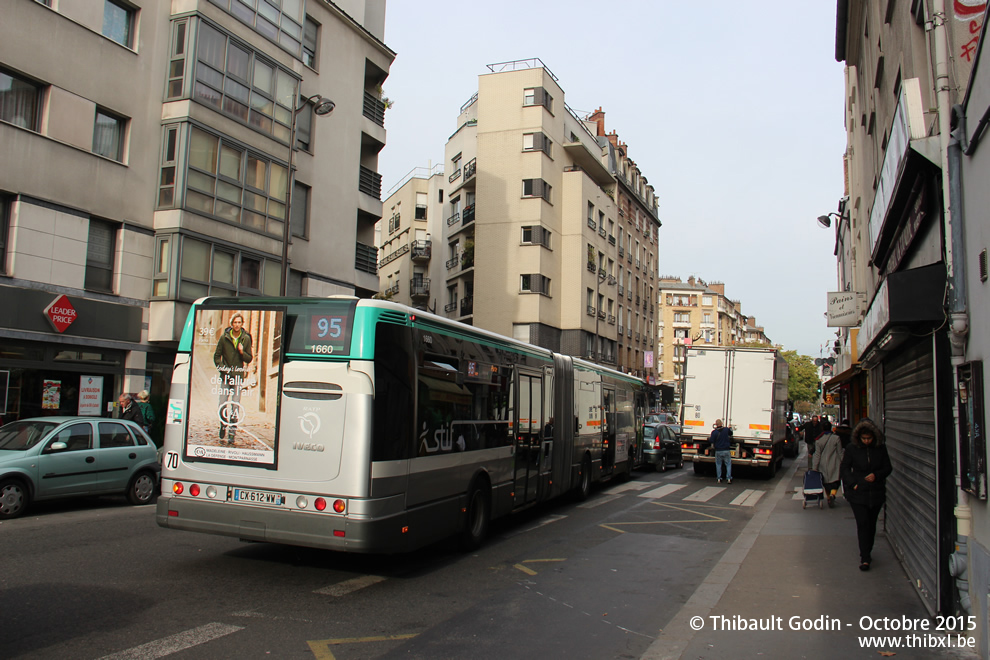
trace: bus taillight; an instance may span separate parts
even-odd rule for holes
[[[184,492],[184,488],[183,484],[179,482],[175,482],[173,485],[173,493],[177,495],[181,494]]]
[[[343,500],[338,499],[334,501],[333,505],[333,509],[337,514],[345,512],[345,504]]]
[[[190,486],[189,490],[189,494],[194,497],[199,495],[200,493],[200,488],[198,484],[194,484]]]
[[[314,506],[319,511],[323,511],[326,509],[327,503],[325,499],[319,496],[315,501]]]

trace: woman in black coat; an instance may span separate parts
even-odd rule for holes
[[[868,572],[872,559],[871,554],[875,538],[877,518],[885,502],[885,481],[893,470],[884,441],[883,433],[872,420],[865,418],[853,429],[850,443],[845,450],[840,470],[845,496],[849,502],[856,520],[861,563],[860,570]]]

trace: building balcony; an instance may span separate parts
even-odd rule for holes
[[[587,308],[586,312],[588,316],[590,316],[594,317],[596,313],[596,308],[592,305],[588,305]]]
[[[597,270],[597,268],[594,262],[588,262],[586,265],[588,271],[594,274]]]
[[[473,296],[467,296],[469,297],[462,298],[460,302],[460,312],[461,316],[465,316],[473,314]]]
[[[398,282],[386,287],[382,292],[386,295],[391,295],[393,296],[398,295],[400,288]]]
[[[461,173],[461,168],[458,167],[449,177],[448,180],[449,183],[453,183],[456,179],[460,177]]]
[[[384,126],[384,119],[386,107],[385,103],[376,96],[370,92],[364,91],[363,115],[380,126]]]
[[[427,297],[430,295],[430,278],[412,278],[410,281],[410,294],[413,299]]]
[[[410,246],[407,242],[389,254],[381,259],[378,263],[379,268],[383,267],[394,260],[410,251]]]
[[[619,246],[618,249],[618,255],[620,258],[624,257],[625,253],[625,249],[623,246]]]
[[[475,217],[475,204],[470,204],[464,208],[462,216],[462,223],[465,225],[470,223],[474,221]]]
[[[608,237],[608,241],[610,245],[616,245],[616,239],[614,235],[609,235]]]
[[[360,165],[359,182],[359,191],[360,191],[380,201],[382,178],[379,173]]]
[[[459,265],[460,261],[460,255],[452,257],[445,262],[446,268],[448,271],[454,269]]]
[[[608,285],[613,286],[611,285],[616,285],[617,281],[615,277],[611,275],[607,276],[607,281]]]
[[[600,309],[597,314],[599,319],[604,320],[607,318],[605,311]]]
[[[616,321],[616,317],[615,316],[610,314],[609,316],[608,314],[607,320],[608,324],[613,325],[615,325]]]
[[[457,212],[452,215],[446,219],[447,226],[452,226],[460,222],[460,212]]]
[[[432,240],[417,240],[412,243],[412,250],[411,259],[414,261],[428,261],[431,259],[432,245]]]
[[[377,250],[374,246],[366,245],[357,241],[355,251],[355,269],[367,273],[374,275],[378,274],[377,263]]]
[[[592,229],[593,231],[597,229],[597,225],[595,220],[594,219],[589,217],[587,221],[587,223],[588,227]]]
[[[445,313],[451,313],[456,311],[458,307],[458,303],[456,300],[446,304],[444,308]]]
[[[599,236],[603,238],[607,237],[607,233],[605,228],[603,227],[605,226],[599,226],[598,231]]]
[[[472,159],[465,164],[463,173],[464,181],[466,181],[475,176],[477,167],[476,159]]]
[[[618,325],[618,335],[621,337],[624,333],[624,328],[622,325]]]
[[[624,289],[623,285],[618,285],[618,289],[617,293],[620,298],[624,295]]]

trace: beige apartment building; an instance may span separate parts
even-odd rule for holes
[[[377,158],[385,143],[384,110],[379,92],[395,54],[383,43],[385,0],[294,0],[247,2],[239,0],[6,0],[0,25],[0,145],[0,305],[17,312],[0,315],[0,381],[7,386],[2,408],[5,420],[52,411],[77,415],[80,378],[96,378],[106,405],[120,392],[150,389],[160,400],[166,395],[173,357],[191,302],[204,295],[280,295],[374,294],[378,288],[374,227],[382,214]]]
[[[662,276],[659,280],[659,347],[658,370],[661,383],[673,387],[676,400],[682,391],[686,352],[689,346],[724,346],[755,343],[771,345],[762,326],[757,326],[755,318],[742,315],[741,302],[726,298],[724,282],[709,282],[690,276],[686,282],[675,276]]]
[[[558,79],[539,59],[489,65],[489,72],[479,77],[478,92],[460,108],[454,132],[445,146],[447,184],[442,241],[445,290],[440,294],[445,316],[557,351],[586,358],[648,379],[656,376],[652,358],[655,344],[651,286],[655,281],[659,221],[654,190],[626,156],[624,146],[604,135],[604,116],[582,119],[567,107]]]
[[[384,204],[384,215],[378,226],[378,235],[380,296],[396,302],[436,313],[445,271],[442,255],[433,258],[434,236],[442,237],[444,193],[446,184],[442,163],[432,167],[416,168],[403,177],[387,194]],[[433,283],[440,283],[440,287],[434,287]]]

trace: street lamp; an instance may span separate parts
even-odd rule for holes
[[[829,228],[831,224],[831,216],[835,216],[837,220],[841,219],[841,214],[834,212],[823,215],[818,216],[817,221],[819,225],[823,228]]]
[[[281,283],[280,292],[283,297],[287,295],[288,261],[288,252],[291,233],[291,205],[294,182],[293,160],[295,148],[295,142],[297,119],[300,112],[310,107],[310,103],[314,101],[313,112],[318,116],[328,115],[335,109],[335,103],[331,100],[316,94],[305,99],[301,106],[295,108],[292,117],[290,134],[287,189],[286,196],[286,207],[283,231],[281,267]]]

